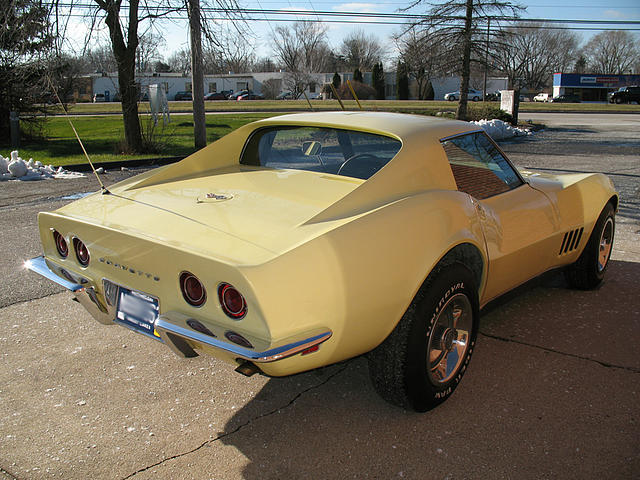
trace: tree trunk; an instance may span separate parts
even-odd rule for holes
[[[135,53],[130,55],[131,59],[125,57],[124,61],[118,60],[118,81],[121,98],[125,137],[126,144],[130,153],[143,151],[142,133],[139,120],[138,107],[139,91],[135,79]]]
[[[199,0],[188,0],[191,50],[192,78],[192,93],[194,128],[194,142],[197,150],[206,146],[206,126],[204,100],[204,73],[202,56],[200,14],[200,4]]]
[[[460,98],[458,108],[456,114],[456,118],[460,120],[466,120],[467,116],[468,91],[470,75],[470,64],[472,32],[473,0],[466,0],[466,9],[464,35],[463,40],[463,54],[462,71],[460,91]]]
[[[129,14],[127,36],[127,41],[125,42],[120,20],[120,3],[113,0],[95,0],[99,7],[106,12],[105,22],[109,29],[113,53],[118,65],[118,80],[121,98],[126,143],[129,152],[141,152],[143,148],[142,137],[138,113],[138,98],[139,94],[135,79],[135,56],[138,44],[138,12],[139,0],[129,0]]]

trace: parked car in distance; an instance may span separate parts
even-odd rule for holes
[[[222,92],[212,92],[210,93],[209,93],[204,96],[204,100],[210,101],[211,100],[227,100],[228,96],[229,95]]]
[[[581,103],[580,97],[578,95],[572,94],[565,94],[554,97],[550,100],[550,101],[554,103]]]
[[[545,93],[541,92],[534,96],[533,99],[534,102],[549,102],[550,100],[550,95],[547,93]]]
[[[252,92],[249,90],[244,89],[236,92],[232,92],[228,97],[229,100],[236,100],[241,96]]]
[[[278,100],[289,100],[294,99],[294,96],[292,92],[290,91],[283,91],[275,98]]]
[[[238,101],[249,100],[264,100],[265,98],[264,96],[260,94],[250,93],[246,93],[246,94],[238,96],[237,99]]]
[[[640,105],[640,86],[624,86],[626,87],[621,87],[616,91],[612,92],[608,94],[608,99],[609,103],[614,103],[618,104],[636,102]]]
[[[469,89],[467,96],[468,100],[477,101],[481,100],[483,97],[482,91],[471,89]],[[460,91],[454,91],[456,92],[451,92],[444,95],[444,99],[450,101],[456,101],[460,99]]]
[[[601,173],[556,175],[517,169],[479,126],[466,122],[384,112],[315,112],[272,117],[245,125],[177,163],[140,174],[50,212],[40,212],[37,222],[44,255],[25,262],[25,267],[69,290],[94,319],[105,325],[121,325],[167,346],[182,358],[212,353],[243,374],[291,375],[367,354],[372,383],[383,398],[401,407],[425,412],[450,398],[466,372],[478,339],[480,308],[510,290],[551,269],[564,268],[569,286],[585,290],[597,287],[604,278],[613,246],[618,196],[610,179]],[[106,339],[87,360],[100,363],[99,350],[116,347]],[[104,338],[99,328],[83,330],[85,334]],[[167,376],[160,364],[156,375]],[[191,376],[192,384],[204,380]]]
[[[192,100],[192,92],[190,91],[180,91],[175,94],[174,99],[175,100],[177,101]]]
[[[98,103],[107,101],[106,100],[105,95],[101,93],[97,93],[93,95],[93,103]]]

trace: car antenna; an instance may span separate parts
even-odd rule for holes
[[[61,100],[58,94],[57,90],[53,85],[49,76],[48,75],[47,79],[50,86],[58,102],[62,108],[66,118],[70,125],[78,141],[91,168],[97,179],[101,189],[103,195],[112,193],[105,187],[100,178],[80,138],[72,122],[67,110]]]
[[[347,80],[347,83],[350,90],[360,109],[361,110],[363,110],[362,105],[361,105],[357,96],[354,90],[350,81],[351,80]]]
[[[344,109],[345,111],[345,107],[333,83],[331,83],[329,84],[335,97],[338,101],[343,111]]]

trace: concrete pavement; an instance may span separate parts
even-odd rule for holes
[[[408,413],[384,403],[372,390],[364,357],[289,378],[242,377],[214,358],[179,359],[163,345],[118,327],[97,325],[67,293],[57,293],[24,272],[11,273],[22,259],[38,254],[34,211],[58,207],[63,193],[96,188],[90,183],[41,182],[18,187],[0,183],[0,239],[7,253],[0,260],[0,273],[3,277],[0,301],[0,478],[217,479],[344,478],[481,479],[605,479],[638,478],[640,470],[640,433],[638,411],[640,388],[640,302],[637,295],[640,290],[640,157],[640,131],[624,125],[627,147],[605,141],[621,129],[620,125],[602,127],[596,120],[577,133],[577,124],[559,122],[534,138],[502,145],[518,165],[556,170],[610,169],[623,194],[613,255],[605,283],[594,292],[568,290],[560,273],[550,272],[488,306],[482,314],[477,350],[462,384],[447,402],[427,414]]]

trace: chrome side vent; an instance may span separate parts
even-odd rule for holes
[[[581,239],[583,234],[584,228],[582,227],[565,233],[563,239],[558,255],[563,255],[568,253],[578,248]]]

